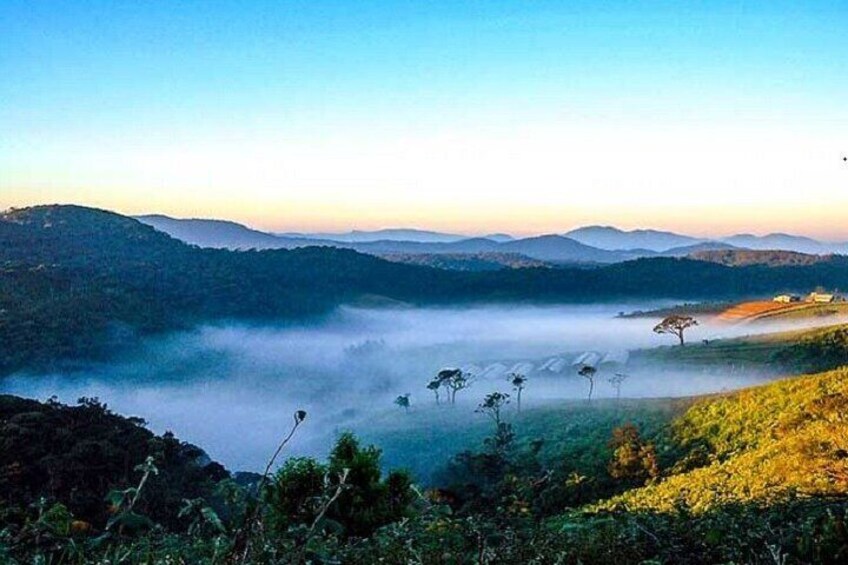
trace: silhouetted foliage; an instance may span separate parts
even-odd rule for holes
[[[527,376],[520,373],[512,373],[507,377],[516,393],[517,412],[521,412],[521,407],[522,393],[528,380]]]
[[[591,401],[594,388],[594,379],[597,373],[597,369],[590,365],[582,365],[578,371],[578,375],[582,377],[588,381],[589,387],[587,395],[587,400]]]
[[[0,506],[25,508],[44,497],[62,504],[75,516],[102,529],[111,515],[104,497],[113,489],[127,487],[139,478],[135,468],[152,455],[159,474],[150,478],[144,498],[138,502],[138,510],[160,523],[174,525],[183,499],[210,495],[215,482],[229,476],[222,466],[211,461],[200,448],[178,441],[170,432],[158,437],[143,427],[143,420],[115,415],[96,399],[82,398],[77,406],[66,406],[54,401],[45,403],[0,395]]]

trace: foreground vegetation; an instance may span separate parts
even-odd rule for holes
[[[327,462],[304,458],[289,459],[275,474],[232,476],[171,436],[153,437],[138,421],[121,418],[90,399],[73,408],[4,397],[1,434],[3,442],[0,553],[9,562],[208,563],[610,563],[839,563],[848,558],[848,370],[840,369],[641,412],[636,404],[621,406],[611,401],[553,412],[529,410],[515,417],[507,395],[487,395],[478,409],[489,430],[479,447],[458,453],[440,473],[439,486],[423,491],[406,471],[383,472],[380,452],[347,433],[340,436]],[[118,433],[134,448],[127,451],[112,443]],[[294,434],[307,416],[298,414],[292,424]]]

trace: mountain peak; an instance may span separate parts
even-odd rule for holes
[[[4,251],[7,258],[32,262],[50,263],[61,262],[84,264],[88,262],[120,256],[141,259],[153,257],[162,250],[173,250],[186,247],[183,243],[132,218],[108,211],[84,206],[55,204],[8,210],[0,215],[0,229],[7,247]]]
[[[645,249],[655,252],[662,252],[675,248],[699,243],[703,240],[671,232],[649,229],[638,229],[627,231],[613,226],[597,225],[591,225],[571,230],[564,235],[581,243],[602,249],[611,250]]]
[[[104,238],[111,237],[148,240],[164,238],[168,240],[173,239],[129,217],[101,209],[76,205],[58,204],[51,204],[22,208],[10,209],[0,215],[0,221],[20,225],[25,225],[38,231],[57,233],[79,237],[96,236]]]

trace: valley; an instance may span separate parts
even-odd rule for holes
[[[0,4],[0,532],[0,565],[842,565],[848,563],[848,123],[848,2],[627,2],[338,0],[76,1],[2,0]]]
[[[494,526],[491,505],[518,504],[532,521],[506,520],[511,535],[540,535],[556,546],[578,535],[580,551],[599,551],[586,528],[608,515],[612,548],[625,536],[638,536],[633,555],[677,557],[680,544],[694,551],[675,529],[668,546],[644,537],[646,529],[680,527],[669,500],[685,500],[687,511],[726,520],[725,505],[740,504],[750,513],[796,504],[787,493],[800,489],[815,500],[841,496],[842,484],[821,482],[840,470],[830,463],[836,444],[786,470],[773,457],[774,450],[798,450],[814,428],[792,427],[784,445],[753,436],[732,453],[709,434],[737,398],[746,399],[744,411],[770,425],[795,426],[801,412],[785,404],[784,379],[793,374],[831,371],[848,364],[848,333],[843,302],[796,301],[786,289],[800,295],[817,286],[837,287],[847,281],[840,256],[782,266],[770,251],[761,263],[671,258],[644,258],[606,266],[567,266],[529,262],[517,255],[430,255],[422,265],[408,265],[334,247],[249,251],[196,248],[123,216],[79,207],[43,207],[9,213],[0,220],[4,352],[0,410],[7,410],[0,433],[12,445],[35,432],[43,418],[105,413],[145,419],[134,437],[172,450],[159,458],[174,479],[154,487],[169,511],[145,510],[159,522],[174,525],[175,498],[189,492],[179,477],[202,477],[192,493],[230,513],[210,488],[223,477],[255,484],[272,448],[300,410],[308,415],[286,447],[277,480],[338,457],[369,457],[375,473],[389,481],[411,481],[428,505]],[[32,462],[20,461],[9,451],[4,470],[32,464],[28,494],[13,495],[17,479],[0,479],[0,492],[17,511],[44,487],[36,477],[59,477],[37,441]],[[85,502],[65,493],[57,496],[87,523],[105,519],[92,497],[105,496],[102,487],[91,486]],[[655,328],[673,317],[694,317],[682,346]],[[91,445],[104,445],[104,469],[110,469],[115,439],[87,423]],[[805,403],[830,402],[842,394],[805,384]],[[402,537],[427,544],[428,529],[409,521]],[[767,415],[752,411],[761,394],[778,396]],[[431,265],[434,257],[450,261],[491,261],[487,266]],[[829,373],[806,381],[836,386],[839,378]],[[128,482],[127,472],[98,479],[112,485]],[[755,433],[727,428],[720,442]],[[494,541],[501,550],[526,555],[520,547]],[[139,458],[145,449],[134,446],[121,457]],[[352,546],[344,550],[352,563],[362,558]],[[417,520],[432,520],[428,510],[409,514]],[[726,469],[737,469],[738,482],[725,480]],[[770,532],[755,530],[750,536],[771,541]],[[739,545],[713,548],[728,557]],[[438,380],[446,369],[460,381]],[[842,502],[821,502],[829,512]]]

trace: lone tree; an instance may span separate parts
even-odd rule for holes
[[[654,327],[653,331],[658,334],[669,334],[677,336],[681,346],[685,346],[684,331],[689,328],[698,325],[697,320],[688,316],[672,315],[667,317]]]
[[[615,389],[616,393],[616,401],[620,400],[620,396],[622,384],[628,377],[628,375],[623,373],[616,373],[607,379],[611,386]]]
[[[505,405],[509,403],[509,394],[498,392],[494,392],[487,395],[474,412],[486,414],[495,423],[497,427],[500,427],[502,422],[501,417],[501,410]]]
[[[434,393],[437,406],[440,405],[440,390],[443,384],[438,378],[433,378],[427,385],[427,389],[432,391]]]
[[[519,373],[512,373],[507,376],[507,378],[513,387],[516,392],[517,407],[517,411],[521,413],[521,400],[522,392],[525,387],[526,383],[528,379],[526,375]]]
[[[503,469],[507,462],[504,458],[506,450],[509,448],[514,438],[514,433],[510,424],[502,421],[501,416],[501,411],[509,402],[509,394],[498,392],[494,392],[485,396],[484,400],[479,405],[475,412],[484,414],[490,418],[495,425],[495,432],[493,436],[483,441],[489,448],[493,450],[493,455],[495,455],[496,467]]]
[[[588,380],[589,384],[588,401],[591,401],[594,385],[594,378],[597,373],[597,369],[590,365],[584,365],[578,370],[578,375]]]
[[[400,395],[395,399],[394,403],[408,412],[410,407],[410,393],[403,394],[405,395]]]
[[[437,374],[436,380],[448,390],[448,397],[450,405],[454,405],[457,392],[467,388],[473,383],[473,376],[458,369],[444,369]]]

